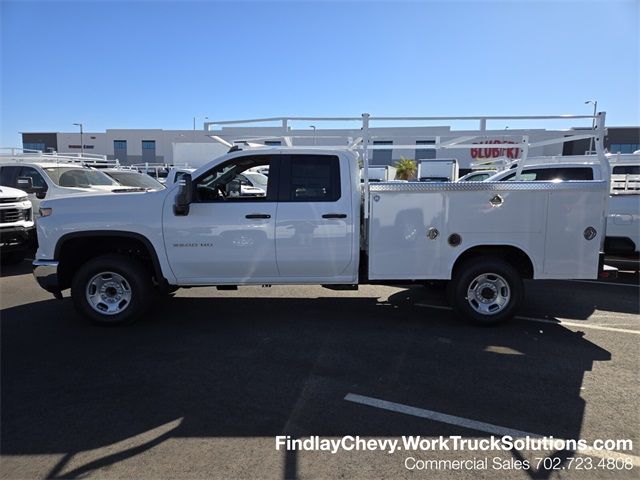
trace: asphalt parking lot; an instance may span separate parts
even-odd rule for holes
[[[443,291],[436,288],[365,286],[358,292],[336,292],[316,287],[241,288],[237,291],[218,291],[212,288],[180,290],[174,298],[159,303],[146,319],[125,328],[99,328],[77,317],[67,293],[60,302],[36,286],[27,261],[18,266],[3,268],[1,280],[1,478],[421,478],[638,478],[640,463],[639,373],[640,369],[640,293],[638,274],[622,274],[612,285],[599,282],[540,282],[527,284],[527,301],[517,320],[494,328],[477,328],[457,319],[445,305]],[[499,432],[508,429],[567,439],[631,439],[635,449],[619,454],[634,465],[633,470],[603,468],[548,470],[532,465],[532,469],[415,471],[405,468],[406,457],[464,459],[490,456],[510,462],[541,457],[539,453],[508,451],[488,454],[469,451],[426,453],[355,451],[337,453],[275,450],[275,436],[338,438],[347,435],[392,439],[403,435],[487,437],[489,425]],[[542,455],[557,458],[565,468],[574,452],[562,451]]]

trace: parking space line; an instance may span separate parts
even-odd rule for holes
[[[564,280],[566,281],[573,282],[586,283],[590,283],[600,285],[609,285],[622,286],[629,287],[640,288],[640,285],[634,284],[617,283],[592,280]]]
[[[636,330],[610,327],[598,325],[585,324],[577,322],[572,322],[565,319],[558,318],[557,321],[553,320],[530,317],[522,316],[513,317],[520,320],[544,323],[573,327],[578,328],[586,328],[596,330],[609,331],[613,332],[633,334],[640,335],[640,330]]]
[[[343,398],[346,401],[394,412],[409,415],[447,424],[501,436],[512,436],[514,439],[528,437],[535,438],[542,438],[542,435],[509,428],[465,418],[411,406],[351,393],[349,393]],[[630,459],[634,466],[640,466],[640,457],[619,452],[611,451],[597,450],[590,448],[591,449],[581,450],[576,453],[603,458],[610,458],[614,457],[624,459]]]
[[[556,320],[545,319],[525,316],[515,316],[514,318],[516,319],[533,322],[544,323],[555,325],[561,325],[570,327],[583,328],[597,330],[607,331],[640,335],[640,330],[636,330],[595,325],[576,322],[573,322],[567,319],[559,318]],[[452,307],[447,306],[416,303],[415,306],[427,308],[446,310],[453,311]]]
[[[508,428],[442,413],[383,400],[351,393],[348,393],[343,400],[395,412],[414,416],[452,425],[502,436],[508,435],[515,438],[519,438],[528,436],[533,437],[541,437],[541,435]]]

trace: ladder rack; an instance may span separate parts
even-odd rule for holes
[[[307,122],[356,123],[355,128],[350,129],[353,136],[348,139],[347,144],[314,146],[304,145],[304,148],[347,148],[360,153],[363,162],[364,208],[365,220],[369,215],[369,151],[379,149],[389,150],[394,149],[467,149],[478,148],[474,140],[496,136],[496,131],[487,131],[487,122],[499,120],[531,121],[548,120],[556,121],[579,120],[591,120],[590,128],[562,131],[554,138],[532,141],[527,131],[508,130],[500,131],[500,136],[515,139],[511,142],[491,143],[491,149],[520,149],[520,158],[516,168],[516,179],[520,179],[531,148],[564,143],[578,140],[593,139],[595,147],[596,157],[601,166],[604,178],[610,179],[610,168],[604,152],[605,120],[606,112],[600,112],[594,115],[545,115],[523,116],[408,116],[402,117],[382,116],[376,117],[364,112],[361,116],[309,117],[273,117],[237,120],[210,121],[204,122],[204,130],[212,138],[224,144],[228,144],[221,136],[225,135],[224,127],[272,123],[277,122],[280,126],[270,128],[268,135],[245,137],[245,141],[255,141],[261,138],[275,139],[280,137],[287,147],[294,147],[294,139],[314,139],[313,142],[321,138],[344,138],[344,136],[336,136],[336,129],[327,128],[323,130],[313,125],[313,132],[292,131],[291,123],[301,121]],[[400,123],[415,122],[432,122],[434,121],[478,121],[478,130],[461,132],[451,131],[446,135],[437,135],[434,144],[406,145],[387,144],[383,145],[374,145],[372,141],[376,136],[375,128],[370,128],[373,122]],[[221,127],[216,131],[215,126]]]
[[[120,168],[120,164],[118,160],[111,160],[107,158],[107,155],[70,153],[44,152],[35,150],[11,147],[12,148],[0,148],[0,163],[16,162],[19,163],[45,163],[68,164],[99,168]]]

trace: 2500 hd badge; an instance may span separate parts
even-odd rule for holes
[[[185,248],[204,247],[212,247],[215,245],[212,243],[200,243],[196,242],[194,243],[175,243],[174,242],[173,247],[178,248]]]

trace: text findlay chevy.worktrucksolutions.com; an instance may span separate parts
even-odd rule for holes
[[[322,438],[318,436],[313,436],[302,439],[294,438],[290,436],[276,436],[276,450],[284,449],[290,451],[325,451],[334,454],[341,450],[346,451],[381,451],[391,454],[399,450],[416,451],[509,451],[514,449],[528,451],[557,451],[561,450],[582,451],[591,449],[611,451],[616,450],[633,451],[633,441],[626,439],[608,440],[596,439],[590,446],[586,439],[562,439],[551,436],[537,437],[526,436],[518,439],[508,435],[498,437],[493,435],[486,438],[464,438],[460,436],[441,436],[433,438],[426,438],[419,436],[402,436],[401,440],[389,438],[365,438],[358,436],[345,436],[337,438]]]

